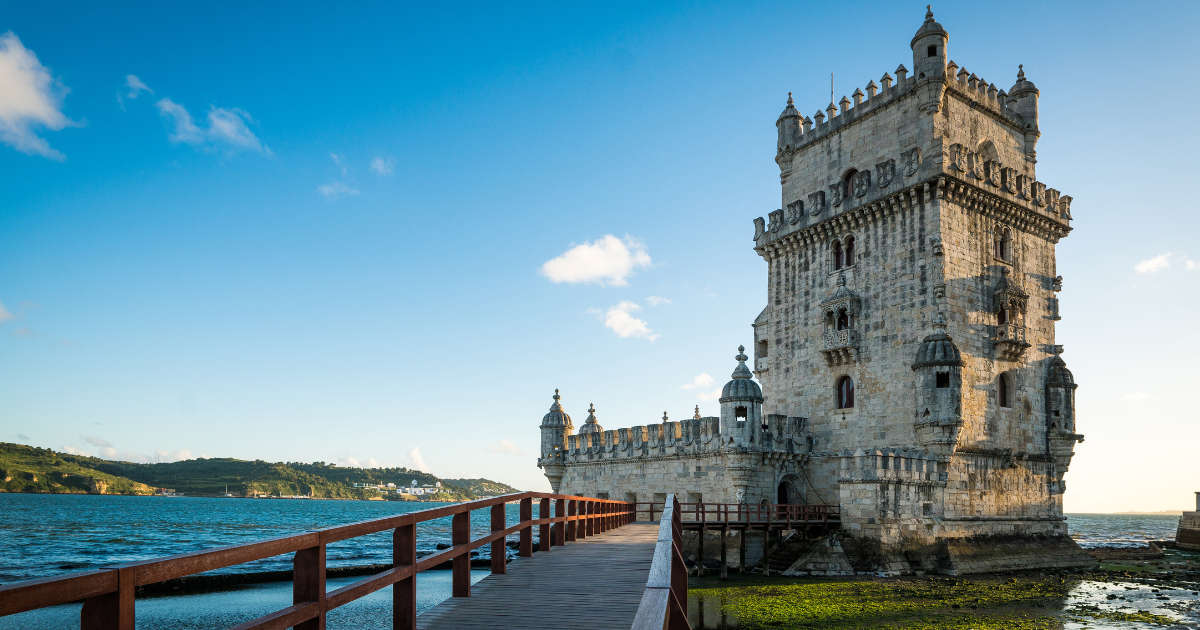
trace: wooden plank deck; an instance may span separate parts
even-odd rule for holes
[[[575,541],[510,563],[506,574],[490,575],[472,586],[470,598],[451,598],[417,617],[419,630],[528,629],[629,629],[646,585],[659,527],[657,523],[631,523],[598,535]]]

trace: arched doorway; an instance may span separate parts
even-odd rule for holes
[[[791,481],[784,479],[786,480],[781,481],[778,487],[777,494],[777,499],[776,503],[781,504],[787,504],[791,502]]]
[[[780,504],[800,504],[804,502],[801,492],[802,491],[799,480],[795,474],[786,474],[779,480],[775,499],[775,503]]]

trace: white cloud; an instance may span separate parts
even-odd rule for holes
[[[502,439],[492,445],[490,449],[493,452],[508,455],[522,455],[523,453],[520,448],[515,445],[512,441],[506,439]]]
[[[645,301],[651,306],[657,306],[665,304],[669,304],[672,302],[669,298],[658,296],[648,296]]]
[[[0,323],[5,322],[14,318],[14,316],[6,309],[2,303],[0,303]]]
[[[169,135],[169,141],[177,143],[181,143],[203,148],[221,148],[231,151],[245,150],[270,155],[271,151],[265,146],[249,128],[248,123],[254,123],[253,118],[243,110],[235,108],[231,109],[211,107],[208,113],[206,128],[197,125],[186,108],[168,98],[164,98],[155,103],[161,114],[172,122],[173,128]]]
[[[150,88],[138,77],[132,74],[127,74],[125,80],[127,91],[125,97],[131,100],[135,100],[143,92],[151,94],[155,92]]]
[[[52,78],[49,72],[39,61],[33,52],[25,48],[15,34],[8,32],[0,36],[0,141],[26,154],[37,155],[60,161],[65,159],[64,155],[52,147],[34,131],[39,127],[55,131],[73,124],[60,110],[61,100],[68,90]]]
[[[335,181],[318,186],[317,191],[326,198],[334,199],[346,196],[353,196],[358,195],[360,191],[347,185],[343,182],[339,181]]]
[[[1157,256],[1140,261],[1134,266],[1134,270],[1138,273],[1143,274],[1153,273],[1170,268],[1170,260],[1173,255],[1169,252]]]
[[[374,172],[380,175],[391,175],[394,171],[395,160],[391,158],[386,158],[379,156],[375,156],[370,163],[370,169]]]
[[[616,333],[619,338],[644,338],[653,342],[660,336],[653,332],[645,321],[635,317],[631,313],[642,309],[638,304],[628,301],[623,301],[606,310],[604,324]]]
[[[1127,393],[1121,396],[1121,400],[1131,402],[1136,402],[1148,400],[1151,397],[1148,393],[1140,391],[1136,391]]]
[[[415,447],[409,450],[408,456],[412,466],[415,469],[424,472],[429,472],[429,467],[424,459],[422,454],[419,448]]]
[[[626,286],[628,277],[637,268],[647,266],[652,262],[645,246],[630,236],[620,239],[610,234],[591,242],[573,246],[562,254],[545,262],[540,273],[555,283],[598,283],[602,285]]]
[[[715,384],[715,380],[709,373],[700,373],[693,378],[691,382],[681,386],[681,389],[690,390],[709,387]]]
[[[716,388],[716,389],[698,394],[698,399],[702,401],[715,401],[719,399],[722,392],[722,388]]]

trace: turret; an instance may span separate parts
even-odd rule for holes
[[[934,20],[931,8],[928,4],[924,22],[912,39],[910,43],[913,54],[913,73],[918,80],[925,78],[940,78],[944,76],[948,57],[948,33],[939,23]]]
[[[570,416],[564,412],[560,403],[559,391],[556,387],[550,411],[544,416],[540,426],[541,438],[541,456],[538,461],[538,466],[542,468],[551,485],[554,492],[558,492],[559,487],[564,471],[562,460],[563,453],[566,447],[567,437],[572,433],[573,425]]]
[[[596,434],[600,434],[604,431],[601,425],[600,426],[595,415],[594,403],[589,403],[588,415],[584,423],[579,430],[577,434],[582,435],[590,433]]]
[[[800,140],[802,119],[794,105],[791,92],[789,92],[787,102],[776,123],[778,133],[777,152],[777,158],[783,158],[798,147]],[[784,162],[780,162],[781,168]]]
[[[764,399],[759,385],[752,380],[752,374],[745,362],[749,358],[744,352],[744,346],[739,346],[738,353],[735,358],[739,363],[731,375],[731,380],[724,386],[720,399],[720,434],[733,436],[738,445],[753,444],[755,435],[762,430],[761,426],[763,421],[761,408]]]
[[[1025,142],[1025,153],[1029,159],[1036,159],[1036,143],[1040,134],[1038,126],[1038,108],[1039,92],[1034,83],[1026,79],[1022,63],[1019,67],[1016,81],[1006,96],[1006,105],[1008,110],[1020,116],[1024,124]]]
[[[955,448],[962,425],[962,356],[952,338],[947,334],[944,316],[939,313],[934,323],[935,332],[923,339],[912,367],[915,374],[916,408],[915,426],[918,440],[933,453],[945,456],[950,455]]]
[[[1071,373],[1067,368],[1065,362],[1060,356],[1061,346],[1055,346],[1055,355],[1049,359],[1045,395],[1047,419],[1047,427],[1051,433],[1058,431],[1069,433],[1075,433],[1075,390],[1077,386]]]

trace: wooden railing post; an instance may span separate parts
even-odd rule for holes
[[[452,597],[470,597],[470,566],[469,551],[464,550],[452,559]],[[469,543],[470,522],[470,511],[464,511],[452,515],[452,545],[456,548],[460,545],[465,545]]]
[[[549,522],[539,525],[539,551],[550,551],[552,543],[551,534],[552,525]],[[539,519],[547,519],[551,517],[551,500],[548,498],[544,498],[539,501]]]
[[[491,543],[491,571],[493,575],[506,573],[506,542],[505,538],[499,538]],[[501,503],[491,506],[491,530],[493,533],[503,531],[506,527],[506,504]]]
[[[416,601],[416,576],[414,575],[398,581],[392,586],[393,606],[393,630],[415,630],[417,612]],[[413,566],[416,561],[416,528],[414,523],[393,529],[393,568]]]
[[[677,618],[672,620],[671,628],[687,628],[687,572],[682,553],[682,527],[681,514],[676,503],[672,516],[673,525],[672,529],[673,563],[671,578],[671,591],[681,610],[682,615],[672,615]]]
[[[324,544],[296,551],[293,560],[293,605],[312,602],[320,603],[326,596],[326,549]],[[294,626],[295,630],[326,630],[326,615],[324,610],[319,610],[316,618],[305,621]]]
[[[130,568],[113,570],[117,575],[118,592],[98,596],[84,600],[80,615],[80,630],[134,630],[135,598],[134,570]]]
[[[589,537],[595,535],[596,531],[595,526],[595,515],[596,503],[592,501],[586,501],[584,503],[587,518],[584,522],[584,537]]]
[[[565,544],[566,538],[566,520],[561,520],[553,524],[552,544],[561,546]],[[555,517],[560,518],[567,516],[567,501],[564,499],[557,499],[555,502]]]
[[[529,557],[533,555],[532,536],[532,525],[530,522],[532,519],[532,498],[525,498],[520,501],[519,508],[519,519],[524,527],[520,530],[518,554],[519,557]]]
[[[575,541],[576,539],[577,528],[576,521],[568,520],[564,524],[566,525],[565,536],[565,541]],[[579,501],[575,500],[567,500],[567,516],[569,517],[577,515]]]

